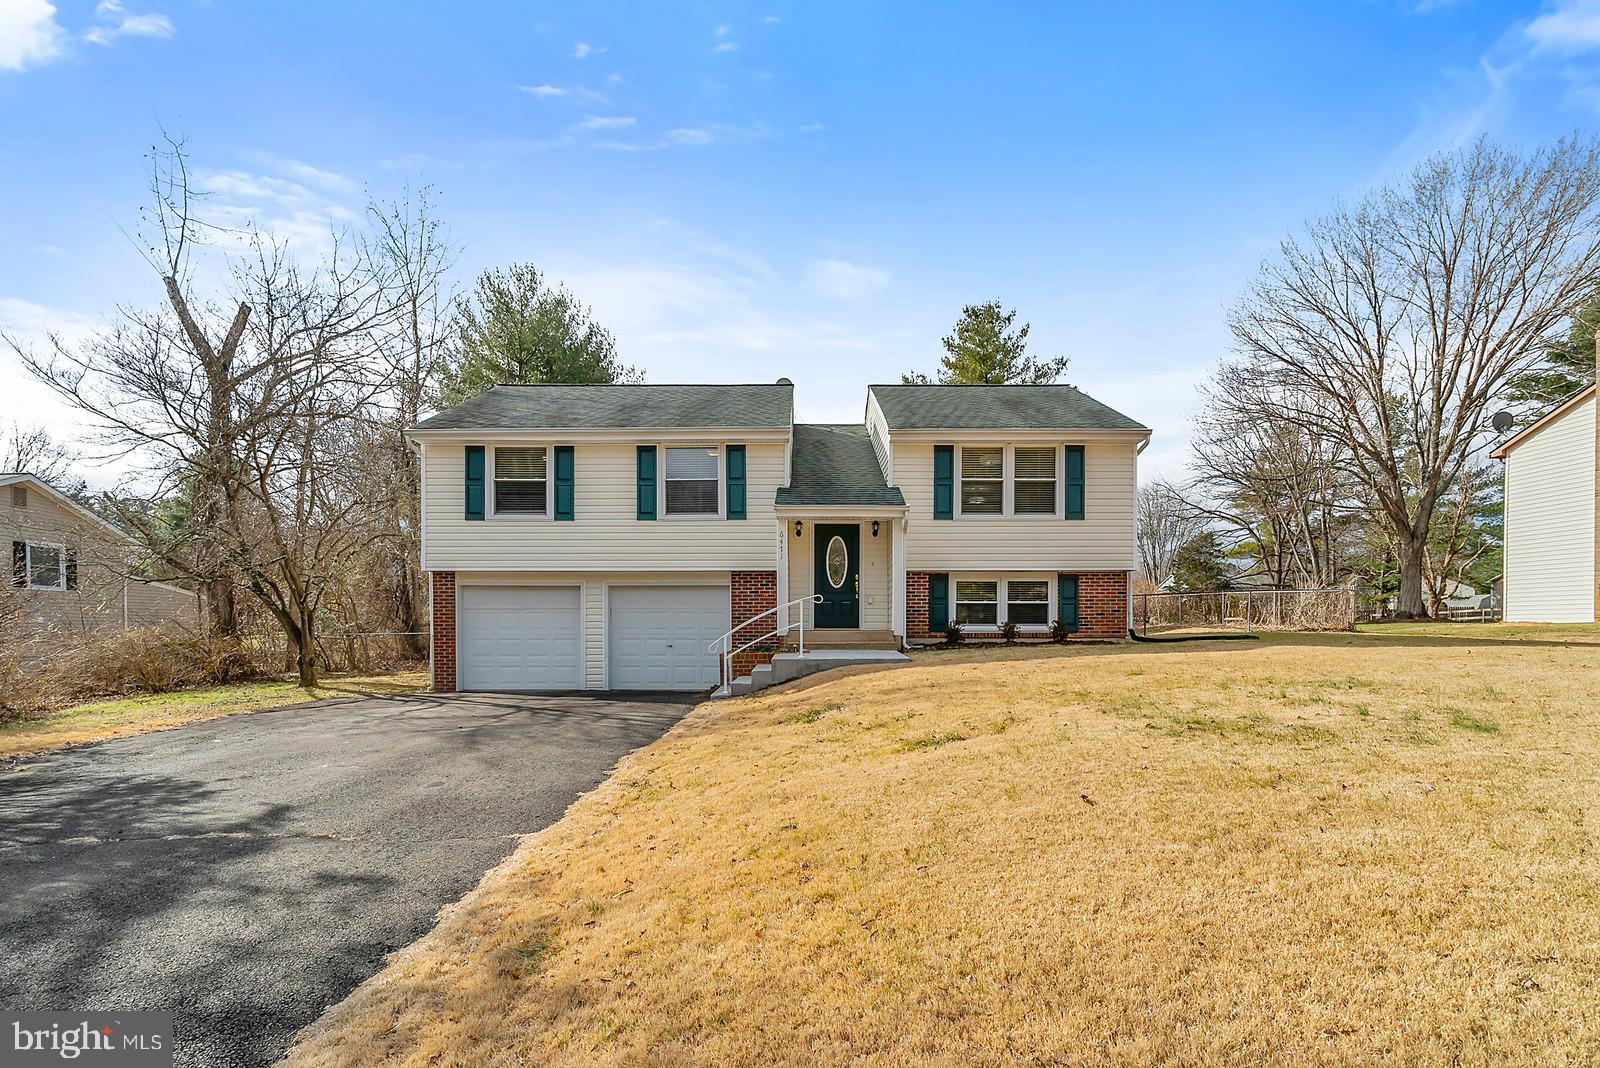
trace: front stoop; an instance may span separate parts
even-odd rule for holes
[[[774,655],[770,663],[758,666],[748,675],[734,679],[730,686],[720,688],[710,696],[715,699],[746,694],[819,672],[843,667],[858,666],[890,667],[909,662],[910,658],[898,650],[885,649],[833,648],[809,649],[805,653],[783,652]]]

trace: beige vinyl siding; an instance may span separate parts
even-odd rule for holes
[[[894,522],[882,519],[878,538],[872,537],[870,520],[860,523],[860,566],[861,588],[860,628],[868,630],[890,630],[892,614],[891,581],[892,566],[891,553]],[[788,526],[788,599],[806,598],[815,593],[814,536],[815,522],[805,520],[800,537],[795,536],[792,521]],[[808,629],[812,625],[814,605],[807,604],[803,606]]]
[[[1505,619],[1526,622],[1589,622],[1594,620],[1595,577],[1595,399],[1591,396],[1513,447],[1506,457],[1505,552]]]
[[[574,521],[567,522],[521,517],[465,520],[464,444],[427,443],[423,448],[425,536],[424,569],[433,570],[617,571],[622,570],[690,572],[775,568],[774,499],[785,472],[784,442],[747,443],[747,519],[667,518],[641,522],[636,517],[636,443],[619,443],[578,443],[574,445]]]
[[[603,689],[606,684],[606,618],[609,587],[672,584],[729,587],[730,575],[726,570],[664,575],[659,573],[591,572],[568,571],[564,572],[458,572],[457,586],[492,584],[499,585],[516,585],[577,586],[582,588],[583,649],[585,661],[583,674],[585,689]]]
[[[127,551],[126,543],[100,525],[63,506],[35,486],[27,485],[27,507],[13,506],[13,486],[0,487],[0,550],[3,554],[4,616],[16,619],[22,631],[17,637],[26,640],[52,632],[84,634],[109,629],[120,629],[123,623],[124,558]],[[77,588],[73,590],[23,589],[12,586],[12,541],[65,546],[77,553]]]
[[[1134,501],[1136,486],[1136,453],[1134,443],[1089,443],[1085,445],[1085,519],[1068,521],[1059,516],[970,516],[938,521],[933,518],[933,442],[893,440],[894,479],[908,505],[906,570],[1023,571],[1038,569],[1128,570],[1135,567]],[[956,498],[960,497],[958,446]],[[1001,439],[970,445],[1014,443]],[[1015,444],[1034,445],[1042,443],[1031,439]]]
[[[197,594],[180,588],[158,583],[149,583],[133,580],[128,582],[126,601],[128,626],[133,627],[170,623],[193,628],[199,625]]]
[[[873,449],[886,483],[891,486],[895,485],[892,468],[892,458],[890,444],[891,438],[887,423],[882,413],[875,396],[869,391],[866,413],[866,424]]]

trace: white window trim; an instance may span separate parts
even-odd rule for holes
[[[997,634],[1008,619],[1009,581],[1045,581],[1047,596],[1046,622],[1042,624],[1018,623],[1019,634],[1045,634],[1050,632],[1050,622],[1059,617],[1058,592],[1055,573],[1033,572],[949,572],[949,616],[954,621],[956,614],[956,584],[961,581],[995,582],[997,591],[997,622],[993,624],[962,624],[963,630],[968,633]]]
[[[25,542],[25,565],[27,589],[47,591],[65,591],[67,587],[67,547],[63,544],[40,542]],[[57,561],[58,583],[54,585],[38,585],[33,580],[33,564],[32,555],[35,547],[43,549],[54,549],[57,553]]]
[[[1060,520],[1064,514],[1065,498],[1063,449],[1059,443],[1023,444],[1023,448],[1051,448],[1054,458],[1055,466],[1053,510],[1048,513],[1015,513],[1015,455],[1016,445],[995,443],[958,444],[954,459],[953,515],[956,519],[981,520],[1014,519],[1029,520]],[[1002,477],[1002,509],[1000,513],[965,513],[962,508],[963,454],[968,449],[986,449],[1001,448],[1003,454]]]
[[[699,443],[656,443],[659,459],[659,469],[657,481],[657,514],[660,520],[677,522],[682,521],[696,521],[719,520],[726,518],[727,503],[726,466],[726,445],[707,442]],[[715,513],[689,513],[669,514],[666,506],[667,470],[667,448],[704,449],[714,449],[717,455],[717,509]]]
[[[547,521],[551,519],[555,494],[554,463],[555,445],[543,442],[510,442],[499,445],[489,445],[486,449],[486,518],[502,521]],[[539,448],[545,449],[546,477],[546,504],[543,512],[498,512],[495,503],[495,453],[498,446],[510,449]]]

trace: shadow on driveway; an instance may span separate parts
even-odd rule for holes
[[[427,932],[439,907],[457,899],[515,846],[517,837],[548,825],[628,752],[655,739],[692,707],[694,698],[676,695],[418,695],[329,701],[219,719],[168,731],[104,742],[23,761],[0,780],[0,1006],[15,1009],[171,1009],[177,1018],[179,1065],[262,1065],[276,1060],[294,1033],[378,968],[384,956]]]

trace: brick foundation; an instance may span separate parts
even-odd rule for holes
[[[1126,572],[1076,572],[1079,576],[1079,629],[1072,638],[1084,640],[1118,640],[1127,638],[1128,620],[1128,576]],[[934,630],[929,628],[929,572],[908,572],[906,594],[907,641],[916,642],[943,641],[943,627]],[[953,602],[954,590],[952,582],[950,594]]]
[[[433,692],[454,692],[456,688],[456,575],[454,571],[430,572],[431,586],[431,644],[432,688]]]
[[[758,614],[775,608],[777,604],[777,575],[775,571],[736,571],[731,573],[731,620],[736,625]],[[736,655],[733,661],[733,677],[738,677],[749,673],[755,666],[769,662],[779,649],[779,643],[774,639],[755,646]],[[767,615],[734,633],[731,646],[736,647],[751,639],[774,629],[776,625],[775,615]]]

